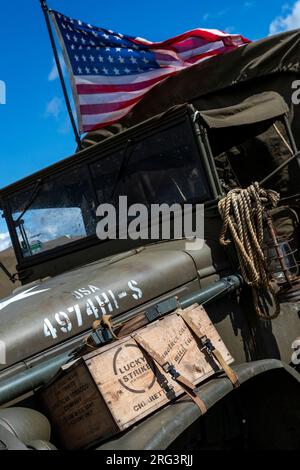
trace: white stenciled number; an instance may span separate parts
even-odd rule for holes
[[[82,326],[83,323],[82,316],[80,308],[78,304],[77,304],[72,307],[69,307],[68,310],[69,313],[73,313],[75,310],[78,326],[78,327]]]
[[[292,348],[294,351],[292,355],[291,360],[294,365],[299,365],[300,363],[300,338],[297,338],[292,344]]]
[[[63,333],[67,333],[71,331],[72,329],[72,324],[70,319],[68,315],[64,312],[61,311],[55,314],[55,319],[58,324],[59,325],[61,330]]]
[[[128,285],[132,292],[133,292],[132,297],[136,300],[138,300],[142,298],[143,294],[141,289],[137,287],[136,287],[138,283],[134,280],[130,280],[128,283]]]
[[[90,299],[88,301],[87,299],[86,309],[87,315],[93,315],[97,318],[99,317],[98,313],[98,309]]]
[[[52,336],[53,339],[57,338],[57,332],[56,328],[54,328],[49,319],[46,318],[44,321],[44,335],[45,337]]]

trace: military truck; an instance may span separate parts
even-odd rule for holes
[[[65,159],[1,190],[1,205],[9,230],[17,261],[16,272],[11,277],[23,284],[0,302],[0,404],[0,443],[3,448],[24,449],[61,449],[61,443],[39,399],[39,390],[44,387],[83,345],[86,337],[92,334],[94,322],[104,313],[111,315],[111,325],[124,323],[146,312],[168,313],[179,305],[203,304],[210,318],[235,360],[232,367],[241,385],[235,390],[226,374],[218,373],[197,388],[208,410],[203,417],[198,407],[186,398],[173,401],[126,431],[93,444],[90,449],[177,449],[181,450],[251,448],[299,448],[299,344],[300,329],[299,322],[298,231],[299,197],[299,157],[289,120],[290,108],[279,92],[262,90],[236,102],[236,96],[229,105],[202,110],[193,102],[170,103],[163,112],[131,125],[124,122],[110,129],[87,135],[83,142],[84,149]],[[285,257],[293,281],[287,290],[279,284],[280,314],[274,319],[263,319],[256,314],[249,287],[243,282],[234,246],[224,249],[219,242],[222,223],[217,203],[230,189],[240,185],[244,187],[254,181],[263,181],[266,186],[281,192],[282,199],[273,215],[274,225],[290,249]],[[184,239],[154,240],[136,239],[98,240],[96,208],[102,203],[115,203],[120,195],[127,195],[128,204],[204,204],[204,243],[200,249],[189,248]],[[154,90],[154,94],[161,92],[168,82]],[[102,305],[95,306],[100,296]]]

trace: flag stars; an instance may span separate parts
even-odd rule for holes
[[[150,70],[154,70],[153,65],[155,60],[145,44],[145,46],[137,44],[127,37],[119,33],[104,29],[91,26],[79,20],[71,21],[71,19],[63,17],[59,21],[59,25],[67,48],[75,75],[97,76],[101,75],[109,78],[114,77],[118,81],[122,75],[125,76],[132,74],[142,74]],[[57,13],[56,16],[58,22]]]

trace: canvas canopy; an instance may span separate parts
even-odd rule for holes
[[[283,98],[277,92],[264,92],[250,97],[241,102],[236,105],[230,106],[223,108],[218,108],[200,112],[199,114],[206,125],[211,129],[215,129],[226,128],[236,126],[249,125],[258,123],[269,120],[275,119],[283,115],[288,113],[289,109]]]
[[[292,105],[293,82],[300,78],[300,30],[295,30],[266,38],[239,48],[223,56],[212,58],[188,69],[184,70],[154,87],[133,109],[125,118],[115,125],[87,134],[83,141],[83,145],[87,146],[102,140],[158,114],[162,113],[171,107],[188,102],[193,104],[196,109],[200,111],[213,110],[237,105],[248,98],[263,92],[273,91],[278,93],[286,102],[290,112],[290,118],[298,147],[300,148],[300,116],[299,106]]]

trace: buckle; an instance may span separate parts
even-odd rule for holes
[[[96,347],[102,346],[103,345],[113,340],[113,335],[112,337],[111,333],[108,328],[104,328],[103,326],[99,326],[91,335],[91,339]]]
[[[210,356],[215,348],[212,343],[210,339],[206,336],[202,336],[204,337],[201,337],[202,346],[201,350],[205,349],[208,353]]]
[[[170,363],[168,362],[167,362],[163,364],[162,367],[165,372],[169,372]]]
[[[168,362],[166,362],[166,363],[162,365],[163,370],[171,375],[174,380],[176,380],[179,375],[180,375],[176,370],[173,364],[171,364]]]
[[[164,377],[163,382],[162,380],[161,386],[163,389],[168,399],[171,400],[175,397],[174,387],[171,385],[169,383],[166,377]]]

